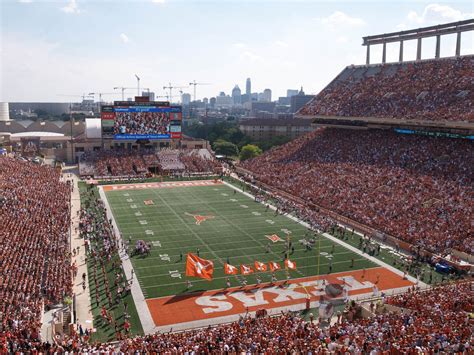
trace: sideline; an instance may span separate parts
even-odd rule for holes
[[[394,273],[403,277],[404,273],[400,270],[374,257],[367,254],[337,238],[327,233],[320,233],[325,237],[330,240],[363,257],[373,262],[378,265],[388,269]],[[407,274],[406,277],[408,280],[419,286],[423,289],[429,288],[429,285]],[[239,188],[231,184],[224,180],[224,184],[232,188],[253,199],[256,198],[251,193],[245,192]],[[309,229],[310,228],[309,224],[305,222],[300,220],[294,216],[290,215],[285,216]],[[276,210],[276,207],[271,204],[269,205],[272,210]]]
[[[74,171],[63,170],[63,180],[73,180],[73,185],[74,189],[71,194],[71,253],[73,249],[79,250],[79,253],[72,257],[72,261],[76,263],[77,269],[76,277],[73,278],[73,293],[75,296],[75,307],[76,317],[75,322],[77,330],[80,324],[84,331],[86,329],[93,329],[93,319],[90,292],[90,282],[86,259],[86,253],[84,245],[84,241],[81,237],[79,228],[80,218],[81,204],[79,186],[78,187],[79,178]],[[84,272],[86,275],[86,289],[82,290],[82,276]]]
[[[130,258],[126,252],[119,249],[119,254],[127,280],[132,279],[131,291],[137,312],[144,334],[156,333],[157,329],[153,320],[145,298],[135,272],[132,273],[133,267]],[[104,191],[103,186],[98,186],[100,196],[106,208],[107,218],[112,221],[113,230],[119,246],[122,244],[121,235],[117,225],[107,198]]]
[[[235,321],[245,313],[239,313],[212,318],[184,322],[171,325],[156,325],[151,312],[156,312],[152,304],[155,299],[146,299],[140,286],[136,274],[134,272],[131,290],[132,294],[143,330],[145,334],[155,333],[158,331],[176,331],[208,326]],[[324,237],[367,259],[399,276],[401,281],[403,277],[403,272],[379,260],[364,253],[358,249],[346,243],[331,235],[324,233]],[[107,217],[112,220],[112,224],[116,237],[120,241],[120,233],[108,201],[105,194],[103,186],[98,186],[100,196],[106,207]],[[287,310],[297,311],[305,309],[305,303],[290,305],[268,309],[269,314],[276,314],[282,311]],[[130,259],[127,254],[122,251],[119,255],[122,261],[124,272],[129,280],[132,276],[132,264]],[[394,284],[394,288],[386,290],[386,294],[404,293],[412,286],[398,287]],[[245,192],[239,188],[223,180],[223,184],[235,190],[252,199],[256,198],[251,193]],[[372,292],[365,293],[349,296],[350,299],[361,300],[373,296]],[[429,286],[408,275],[407,274],[406,279],[414,284],[417,284],[423,289]],[[285,215],[289,218],[300,224],[306,228],[310,228],[308,224],[291,215]],[[315,308],[319,306],[319,301],[311,301],[311,307]],[[184,306],[180,311],[186,312],[193,311]],[[270,204],[271,210],[276,210],[276,207]],[[208,292],[219,292],[219,290],[211,290]],[[248,314],[253,314],[256,312],[252,311]],[[325,277],[322,273],[319,277]]]

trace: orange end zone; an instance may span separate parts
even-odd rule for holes
[[[348,291],[348,297],[360,294],[372,293],[375,283],[379,291],[383,291],[415,285],[411,281],[405,280],[399,275],[383,267],[377,267],[365,270],[365,277],[363,270],[358,270],[291,280],[288,287],[268,286],[240,288],[234,288],[227,290],[218,290],[157,298],[147,300],[147,304],[156,326],[165,326],[180,323],[184,323],[226,316],[241,314],[247,311],[252,312],[263,308],[268,309],[304,304],[309,293],[311,301],[318,301],[321,295],[327,295],[322,285],[318,285],[318,280],[324,279],[326,285],[330,283],[337,283],[345,286]],[[339,295],[335,298],[341,299],[344,295]]]
[[[219,180],[197,180],[195,181],[180,181],[158,182],[149,183],[127,184],[106,185],[102,186],[104,191],[109,191],[132,190],[138,190],[152,188],[172,188],[181,187],[204,186],[211,186],[223,184],[223,182]]]

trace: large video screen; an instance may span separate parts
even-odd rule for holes
[[[171,106],[166,102],[115,102],[114,106],[102,106],[102,111],[101,115],[102,121],[102,130],[104,138],[111,138],[119,140],[156,139],[172,139],[181,138],[181,123],[182,115],[180,106]]]

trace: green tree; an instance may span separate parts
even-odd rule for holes
[[[227,157],[232,156],[237,156],[238,154],[238,149],[236,145],[230,142],[222,140],[218,140],[213,143],[213,149],[217,155],[223,155]]]
[[[275,136],[268,140],[261,141],[259,144],[263,151],[265,151],[275,146],[281,145],[286,143],[290,141],[291,140],[287,137],[283,136]]]
[[[244,135],[244,133],[237,127],[228,127],[226,131],[222,138],[225,140],[226,140],[235,144],[237,144],[243,139]]]
[[[240,159],[241,161],[259,156],[261,153],[262,155],[262,150],[256,145],[250,144],[246,144],[248,145],[243,146],[240,153]]]

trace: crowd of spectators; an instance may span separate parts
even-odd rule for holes
[[[440,121],[445,120],[474,122],[474,87],[472,79],[474,75],[474,56],[469,56],[408,63],[398,63],[354,68],[347,67],[344,72],[322,91],[309,103],[298,112],[303,115],[343,116],[360,117],[382,117]]]
[[[474,304],[472,281],[440,286],[424,291],[407,293],[382,299],[384,303],[396,308],[373,307],[371,317],[363,318],[350,310],[356,307],[350,304],[345,316],[338,315],[337,320],[326,326],[316,321],[304,319],[292,313],[284,313],[275,317],[243,317],[237,322],[178,333],[156,334],[129,338],[130,324],[124,297],[129,293],[130,282],[124,277],[118,254],[120,249],[127,250],[126,240],[119,246],[105,213],[105,208],[92,189],[82,192],[83,207],[81,214],[80,232],[85,241],[87,259],[91,266],[90,280],[92,308],[100,307],[101,321],[107,327],[114,327],[119,344],[84,344],[84,337],[72,336],[55,344],[41,342],[39,334],[40,322],[43,306],[60,302],[72,292],[68,230],[70,223],[69,203],[71,188],[67,182],[63,182],[57,170],[8,157],[0,157],[0,214],[2,225],[0,232],[0,353],[53,352],[83,352],[120,351],[126,353],[146,352],[169,353],[262,353],[288,352],[293,353],[424,353],[428,352],[468,354],[472,352],[473,340],[472,336]],[[292,145],[275,149],[271,153],[277,164],[293,162],[305,157],[309,172],[316,168],[315,163],[327,163],[326,170],[330,168],[337,172],[333,179],[350,171],[341,163],[365,163],[372,173],[382,168],[397,169],[398,177],[405,183],[413,178],[436,179],[432,184],[426,181],[417,185],[424,188],[407,187],[413,194],[422,193],[423,189],[453,182],[461,186],[469,186],[472,163],[466,155],[464,141],[431,142],[428,138],[420,147],[412,142],[409,137],[379,134],[388,146],[382,145],[376,134],[369,145],[367,136],[358,137],[359,145],[348,151],[345,133],[339,130],[317,132],[299,139]],[[295,210],[295,203],[278,196],[278,207],[281,212]],[[330,145],[320,158],[307,158],[308,151],[321,152],[328,141],[338,142],[337,147]],[[359,181],[352,174],[346,184],[356,189]],[[303,172],[298,166],[294,165],[292,178]],[[390,144],[397,144],[403,153],[394,153]],[[380,153],[368,155],[374,143]],[[447,200],[459,201],[459,196],[448,196]],[[123,311],[123,316],[117,317],[117,306]],[[269,156],[263,156],[260,164],[265,164]],[[107,275],[112,272],[115,276],[112,283]],[[439,161],[444,162],[443,170],[437,165]],[[385,199],[391,196],[383,188]],[[397,182],[384,181],[384,186]],[[255,163],[249,162],[247,168],[252,168]],[[436,159],[449,154],[448,158]],[[315,143],[320,138],[323,142]]]
[[[163,171],[174,171],[172,172],[184,171],[185,167],[181,161],[179,155],[179,150],[175,149],[160,149],[157,154],[158,158],[159,158],[160,166]]]
[[[472,338],[473,286],[472,281],[458,284],[439,287],[423,292],[411,292],[385,300],[388,304],[395,305],[403,309],[386,311],[381,303],[377,308],[373,307],[373,316],[364,319],[350,310],[358,307],[352,303],[346,307],[348,311],[337,315],[337,321],[326,327],[315,321],[308,321],[291,313],[284,313],[280,316],[259,318],[243,317],[238,322],[179,333],[156,334],[128,339],[122,342],[121,349],[125,353],[147,352],[170,353],[307,353],[370,354],[412,353],[449,353],[468,354],[472,349]]]
[[[473,144],[470,140],[439,138],[405,135],[384,131],[364,131],[337,129],[321,129],[299,138],[285,145],[275,148],[256,158],[242,162],[240,166],[251,172],[254,179],[299,198],[303,201],[319,206],[430,251],[445,255],[452,248],[472,254],[474,250],[474,237],[471,224],[474,213],[473,194],[474,165]]]
[[[219,172],[220,164],[209,154],[206,155],[202,154],[200,150],[184,150],[180,152],[179,158],[184,165],[187,172],[194,173],[213,173]]]
[[[167,173],[196,173],[215,172],[219,165],[210,153],[205,157],[199,154],[199,150],[184,150],[164,148],[156,152],[152,150],[132,150],[132,151],[120,149],[112,150],[106,150],[84,153],[81,157],[79,165],[80,176],[107,177],[146,177],[150,171]]]
[[[66,296],[70,297],[72,293],[71,258],[69,247],[70,207],[71,185],[61,179],[60,172],[52,168],[5,156],[0,156],[0,310],[0,354],[4,350],[8,342],[14,343],[18,350],[29,344],[39,342],[40,322],[44,308],[63,302]]]
[[[148,172],[146,163],[143,159],[143,154],[149,151],[141,152],[131,151],[120,149],[115,150],[106,150],[84,153],[81,157],[79,167],[81,175],[86,176],[143,176]]]
[[[337,223],[334,219],[322,213],[318,210],[314,210],[304,202],[304,201],[293,196],[284,196],[276,192],[269,192],[255,185],[259,183],[253,178],[254,177],[243,174],[241,179],[246,182],[241,184],[241,187],[245,192],[246,186],[249,186],[251,194],[255,196],[255,201],[262,202],[268,206],[268,204],[273,204],[276,208],[275,214],[289,215],[293,215],[302,221],[307,223],[313,231],[327,232],[331,230]]]
[[[114,134],[169,134],[169,129],[170,117],[169,113],[161,112],[116,112],[116,118],[114,124]]]
[[[101,316],[100,321],[95,320],[98,326],[114,329],[118,341],[128,332],[125,328],[130,326],[128,311],[125,297],[130,294],[131,281],[127,280],[122,268],[122,264],[119,254],[120,250],[127,250],[126,241],[122,241],[121,246],[115,236],[111,223],[107,218],[104,203],[98,198],[96,189],[90,188],[81,193],[82,207],[80,217],[80,232],[85,244],[87,261],[89,266],[89,283],[91,287],[91,305],[97,312],[100,308]],[[123,314],[117,315],[118,308],[122,309]]]

